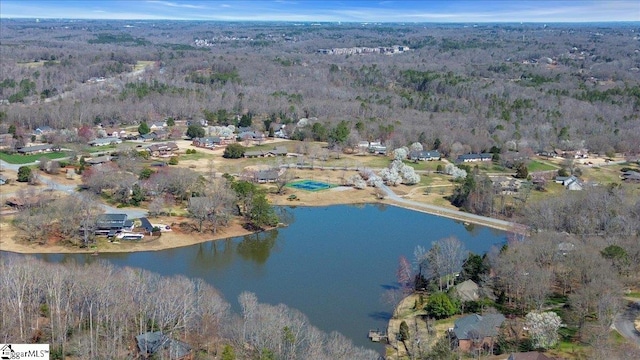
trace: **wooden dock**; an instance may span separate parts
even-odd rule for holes
[[[373,342],[382,342],[386,343],[388,342],[388,338],[386,332],[383,332],[379,330],[369,330],[368,334],[368,338]]]

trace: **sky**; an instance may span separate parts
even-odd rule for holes
[[[70,19],[177,20],[256,21],[327,22],[421,22],[444,23],[521,22],[553,23],[558,22],[589,22],[640,21],[640,0],[553,0],[415,0],[411,1],[359,0],[153,0],[0,0],[0,18],[66,18]]]

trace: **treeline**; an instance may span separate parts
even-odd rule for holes
[[[586,147],[595,152],[637,153],[639,144],[638,55],[628,51],[635,29],[624,26],[597,29],[603,36],[595,38],[591,27],[481,26],[470,28],[428,26],[338,27],[329,25],[311,28],[256,24],[242,27],[217,24],[163,22],[152,26],[114,30],[113,25],[88,21],[89,33],[75,24],[64,30],[13,21],[1,23],[3,32],[0,97],[9,101],[5,121],[32,129],[44,125],[65,129],[93,123],[133,124],[160,118],[197,119],[222,110],[234,116],[248,113],[280,123],[295,123],[302,117],[315,118],[331,127],[344,120],[352,131],[353,141],[384,139],[391,148],[418,141],[428,144],[440,139],[439,149],[444,155],[488,151],[492,146],[507,150],[507,142],[521,150],[551,148],[573,149]],[[337,56],[316,54],[319,48],[358,46],[387,46],[415,43],[415,50],[390,56],[365,55]],[[129,72],[139,60],[153,61],[158,67],[133,76]],[[226,39],[204,49],[192,50],[193,39]],[[108,85],[84,84],[90,77],[110,77]],[[230,39],[271,39],[257,48],[250,40],[236,41]],[[254,122],[253,127],[266,131],[262,122]],[[42,101],[58,95],[64,98],[59,101]],[[184,47],[167,46],[167,41],[179,43]],[[277,96],[273,94],[296,94],[292,96]]]
[[[51,358],[113,359],[134,358],[139,355],[135,349],[135,336],[151,331],[160,331],[172,339],[185,342],[190,346],[195,359],[375,359],[379,356],[373,351],[355,347],[348,339],[337,333],[326,334],[311,325],[303,314],[284,305],[261,304],[253,293],[242,293],[238,299],[242,309],[242,314],[232,313],[230,306],[213,287],[201,280],[194,280],[181,277],[164,277],[138,269],[118,268],[106,263],[96,263],[88,265],[70,264],[52,264],[26,257],[3,255],[0,259],[0,285],[3,290],[3,300],[0,304],[0,338],[5,343],[47,343],[51,345]],[[154,358],[169,359],[168,353],[158,352]]]

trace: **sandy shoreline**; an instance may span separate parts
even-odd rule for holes
[[[0,251],[28,254],[79,253],[114,253],[156,251],[187,246],[214,240],[219,240],[248,235],[254,233],[243,228],[240,219],[235,219],[231,225],[219,230],[216,234],[192,232],[186,233],[181,231],[174,226],[175,231],[163,232],[160,237],[147,239],[137,242],[122,241],[118,243],[111,243],[101,238],[96,247],[84,249],[56,244],[43,244],[27,243],[16,240],[17,230],[5,221],[0,223]],[[288,200],[288,195],[269,195],[269,201],[276,206],[299,206],[312,207],[338,205],[369,204],[383,204],[400,207],[429,214],[503,230],[507,229],[487,223],[466,218],[462,212],[459,216],[416,208],[388,200],[378,200],[371,189],[363,190],[337,188],[331,191],[320,193],[296,192],[297,200]],[[157,220],[170,225],[174,223],[179,219],[166,217]]]

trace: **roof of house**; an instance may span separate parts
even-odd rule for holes
[[[505,319],[504,315],[500,314],[489,314],[482,316],[477,314],[473,314],[459,319],[455,321],[454,332],[457,338],[461,340],[467,339],[489,337],[494,336],[498,334],[498,328],[501,326]]]
[[[127,227],[133,225],[132,221],[127,219],[127,214],[101,214],[96,217],[96,225],[99,227],[106,227],[111,228],[116,227]]]
[[[18,149],[18,152],[22,153],[26,153],[31,152],[48,150],[52,149],[52,145],[48,144],[43,144],[39,145],[36,145],[26,146]]]
[[[121,143],[122,141],[120,138],[116,137],[105,137],[103,138],[97,138],[88,142],[89,145],[98,144],[106,144],[117,143]]]
[[[422,150],[424,151],[411,151],[409,154],[409,158],[413,159],[432,158],[440,158],[441,154],[436,150],[432,150],[428,151]]]
[[[177,150],[179,149],[178,145],[174,142],[169,142],[165,143],[159,143],[150,145],[146,148],[150,151],[172,151]]]
[[[140,218],[141,223],[141,227],[145,229],[145,231],[150,232],[152,232],[153,228],[153,226],[150,222],[146,217],[142,217],[144,218]]]
[[[632,171],[625,171],[622,176],[624,180],[640,180],[640,172]]]
[[[255,177],[258,181],[274,181],[278,179],[279,174],[278,170],[272,169],[268,170],[260,170],[256,172]]]
[[[159,331],[155,332],[149,332],[136,336],[136,340],[139,351],[143,354],[153,355],[159,351],[165,349],[169,349],[169,359],[179,359],[183,358],[189,354],[192,348],[187,344],[181,341],[175,340],[170,338],[166,335]]]
[[[542,353],[534,351],[530,351],[532,352],[525,352],[511,353],[508,359],[509,360],[553,360],[556,358],[551,358]]]
[[[103,156],[101,156],[89,159],[90,160],[86,160],[86,164],[87,163],[91,165],[95,165],[104,163],[112,161],[111,160],[111,156],[107,155]]]
[[[457,294],[461,301],[476,301],[479,297],[479,286],[473,281],[469,279],[455,286],[455,290]]]
[[[490,153],[482,153],[478,154],[468,154],[460,155],[458,156],[458,160],[465,160],[484,159],[492,159],[493,155]]]

